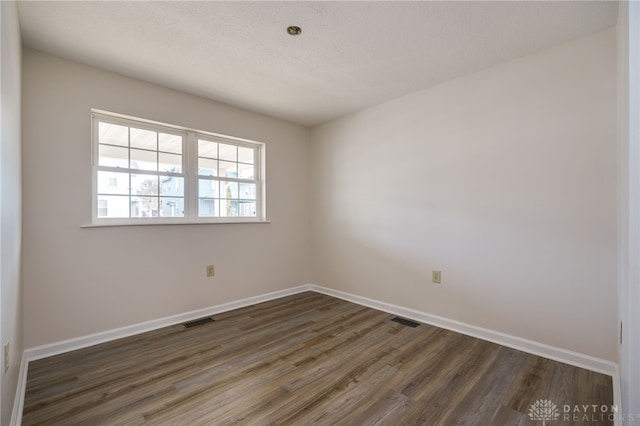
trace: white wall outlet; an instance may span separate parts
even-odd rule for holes
[[[9,367],[10,360],[9,356],[10,354],[10,350],[9,341],[5,341],[3,345],[4,359],[4,370],[5,374],[8,371]]]
[[[207,265],[206,268],[206,276],[209,277],[213,277],[214,275],[214,265]]]
[[[433,270],[432,273],[432,282],[435,283],[441,283],[441,271],[437,270]]]

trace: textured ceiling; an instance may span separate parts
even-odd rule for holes
[[[414,2],[188,2],[176,1],[152,2],[68,2],[46,1],[42,2],[19,2],[20,21],[24,45],[38,50],[297,123],[311,126],[423,88],[613,26],[617,18],[617,2],[570,2],[438,2],[434,1]],[[288,25],[302,26],[303,33],[295,38],[286,34]]]

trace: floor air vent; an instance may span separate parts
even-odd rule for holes
[[[391,319],[391,321],[407,326],[414,328],[420,325],[420,323],[407,319],[400,317],[395,317]]]
[[[204,318],[188,322],[183,324],[185,328],[190,328],[209,323],[214,322],[214,321],[211,317],[208,317]]]

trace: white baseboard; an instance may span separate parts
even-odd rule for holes
[[[587,355],[502,333],[438,316],[348,293],[328,288],[310,284],[309,289],[313,291],[325,294],[358,304],[414,320],[488,341],[525,352],[608,375],[613,377],[617,371],[617,364],[612,362]]]
[[[28,362],[26,356],[26,352],[23,352],[18,375],[18,379],[11,418],[10,421],[10,426],[20,426],[21,424],[23,407],[24,403],[24,398],[26,386],[28,367]]]
[[[583,354],[479,327],[434,315],[313,284],[308,284],[278,291],[244,299],[141,323],[28,349],[24,351],[20,369],[15,403],[12,414],[11,426],[20,426],[27,378],[28,364],[31,361],[150,331],[180,323],[307,291],[313,291],[417,321],[450,330],[532,354],[611,376],[613,381],[614,404],[620,407],[620,383],[618,367],[615,363]]]
[[[279,298],[310,290],[309,284],[243,299],[162,318],[106,331],[31,348],[25,350],[28,361],[36,360],[114,340],[142,333],[212,315]]]

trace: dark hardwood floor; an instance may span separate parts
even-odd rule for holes
[[[189,329],[178,325],[32,362],[29,366],[22,425],[313,425],[542,425],[542,421],[528,418],[530,406],[540,399],[551,400],[559,408],[561,415],[547,425],[575,425],[612,424],[605,416],[566,418],[561,407],[577,405],[612,405],[612,378],[425,324],[414,328],[391,321],[392,315],[321,294],[307,292],[213,316],[216,321]]]

